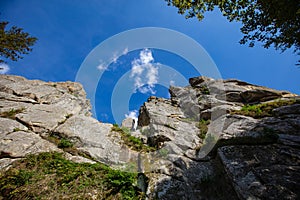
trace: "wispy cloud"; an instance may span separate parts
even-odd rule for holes
[[[122,55],[127,55],[128,51],[128,48],[125,48],[122,53]]]
[[[129,54],[128,53],[128,48],[125,48],[123,51],[119,52],[114,52],[110,59],[107,61],[100,60],[99,62],[101,63],[97,66],[98,71],[99,70],[102,71],[106,71],[110,70],[109,67],[109,66],[111,63],[116,64],[118,62],[118,58],[121,56]]]
[[[6,74],[10,69],[10,68],[7,64],[3,63],[0,63],[0,74]]]
[[[97,67],[98,70],[102,71],[106,71],[108,68],[108,64],[104,63],[105,62],[99,61],[101,62]]]
[[[144,94],[149,93],[154,94],[157,92],[154,89],[155,85],[158,81],[158,70],[157,63],[154,63],[154,58],[153,58],[151,50],[147,49],[143,49],[140,53],[139,58],[132,61],[132,67],[130,77],[134,79],[134,91],[138,91]]]

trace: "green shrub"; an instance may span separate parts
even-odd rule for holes
[[[114,124],[111,130],[112,131],[120,133],[121,137],[125,144],[133,150],[138,151],[146,152],[155,151],[156,149],[152,147],[150,147],[144,144],[141,140],[141,139],[135,137],[131,135],[130,131],[128,128],[124,127],[120,128],[117,124]]]
[[[64,138],[62,138],[58,144],[57,143],[58,148],[72,148],[74,144],[69,140]]]

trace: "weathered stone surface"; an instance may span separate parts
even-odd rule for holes
[[[214,80],[212,79],[207,77],[201,76],[199,77],[194,77],[189,79],[189,82],[192,87],[196,87],[200,84],[203,83]]]
[[[8,118],[0,118],[0,125],[1,123],[0,130],[0,138],[4,136],[5,136],[6,133],[10,133],[16,131],[21,131],[19,130],[27,131],[28,129],[27,127],[16,121]]]
[[[57,128],[56,128],[54,132],[62,137],[65,137],[77,142],[77,146],[78,150],[82,151],[88,154],[97,160],[109,164],[119,164],[124,163],[137,156],[135,153],[130,151],[126,145],[123,145],[118,133],[111,132],[112,126],[111,124],[101,123],[91,117],[87,117],[83,115],[79,115],[70,118],[64,123]]]
[[[294,105],[289,105],[277,108],[273,110],[274,114],[274,115],[278,116],[289,115],[295,114],[299,115],[300,113],[300,104],[292,104]]]
[[[299,190],[300,172],[300,155],[299,150],[287,146],[277,145],[268,145],[264,146],[231,146],[223,147],[218,150],[218,154],[223,162],[225,169],[232,181],[235,189],[240,199],[297,199],[300,194]]]
[[[34,154],[42,152],[46,152],[55,151],[62,152],[62,150],[58,149],[57,146],[41,138],[38,134],[31,132],[30,132],[19,131],[7,134],[0,139],[0,158],[20,158],[25,156],[28,154]]]
[[[199,143],[200,138],[198,136],[199,129],[196,127],[196,123],[191,119],[185,117],[184,113],[181,111],[179,107],[172,106],[171,102],[167,100],[159,98],[161,99],[149,99],[142,107],[140,111],[139,121],[146,121],[142,118],[151,119],[151,124],[147,130],[148,144],[151,146],[160,147],[169,142],[173,143],[181,149],[182,153],[191,148],[195,148],[196,144]],[[140,123],[141,126],[145,124]]]
[[[122,127],[128,128],[128,129],[133,131],[134,129],[135,131],[135,120],[131,118],[127,118],[123,120],[121,126]]]
[[[34,127],[40,127],[45,129],[51,131],[55,128],[61,123],[62,123],[72,114],[71,111],[66,110],[63,108],[59,106],[53,105],[39,104],[28,108],[16,115],[17,120],[18,120],[32,128],[34,131]]]

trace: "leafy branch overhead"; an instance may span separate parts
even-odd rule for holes
[[[31,46],[33,46],[37,39],[38,38],[32,37],[28,33],[24,32],[22,28],[17,28],[19,27],[13,26],[7,30],[6,29],[8,22],[0,22],[0,54],[1,58],[0,59],[0,63],[6,62],[2,59],[5,58],[9,59],[13,61],[17,61],[19,59],[23,59],[22,54],[27,54],[32,50]]]
[[[296,0],[218,0],[166,0],[168,4],[177,7],[180,14],[185,14],[186,18],[191,18],[196,17],[201,21],[204,17],[204,13],[208,11],[213,11],[217,6],[224,16],[230,21],[238,21],[242,23],[241,31],[244,35],[240,42],[242,44],[249,43],[250,48],[254,46],[255,40],[263,43],[264,48],[268,48],[273,45],[277,51],[278,50],[284,51],[289,48],[294,48],[294,53],[300,54],[300,3]]]

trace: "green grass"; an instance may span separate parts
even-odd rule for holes
[[[208,127],[210,123],[210,120],[207,120],[201,119],[198,124],[195,125],[199,128],[198,138],[199,136],[200,140],[201,138],[203,142],[196,146],[195,148],[196,152],[199,152],[201,148],[206,141],[206,138],[205,138],[208,131]],[[210,136],[209,134],[208,137]]]
[[[11,168],[7,171],[0,173],[0,199],[92,199],[92,195],[98,199],[144,199],[144,195],[136,188],[137,178],[137,174],[135,173],[123,172],[118,170],[114,170],[105,165],[99,163],[95,164],[81,163],[76,163],[66,160],[61,153],[42,153],[38,155],[28,155],[25,159],[15,162]]]
[[[21,113],[26,109],[24,108],[21,108],[17,109],[11,109],[8,111],[7,111],[0,113],[0,117],[14,119],[16,119],[15,115]]]
[[[199,129],[199,135],[198,133],[199,138],[204,139],[208,130],[208,125],[210,124],[210,120],[207,120],[201,119],[197,125],[197,126]]]
[[[148,152],[155,151],[156,149],[152,147],[150,147],[144,144],[140,139],[135,137],[130,134],[130,130],[127,128],[121,128],[116,124],[114,124],[112,128],[112,131],[120,133],[121,137],[125,144],[133,150],[141,152]]]
[[[45,139],[52,143],[53,143],[58,146],[57,147],[62,149],[66,152],[70,153],[72,155],[78,155],[86,158],[91,160],[95,160],[91,156],[84,152],[79,151],[75,146],[74,142],[73,142],[69,139],[68,138],[60,137],[54,134],[51,134],[46,138]]]
[[[236,114],[248,116],[255,118],[260,118],[274,116],[273,109],[278,108],[284,106],[291,105],[296,103],[300,103],[295,100],[296,99],[292,99],[290,100],[279,100],[271,102],[264,103],[252,105],[245,105],[240,109],[242,110],[232,111],[231,114]]]

